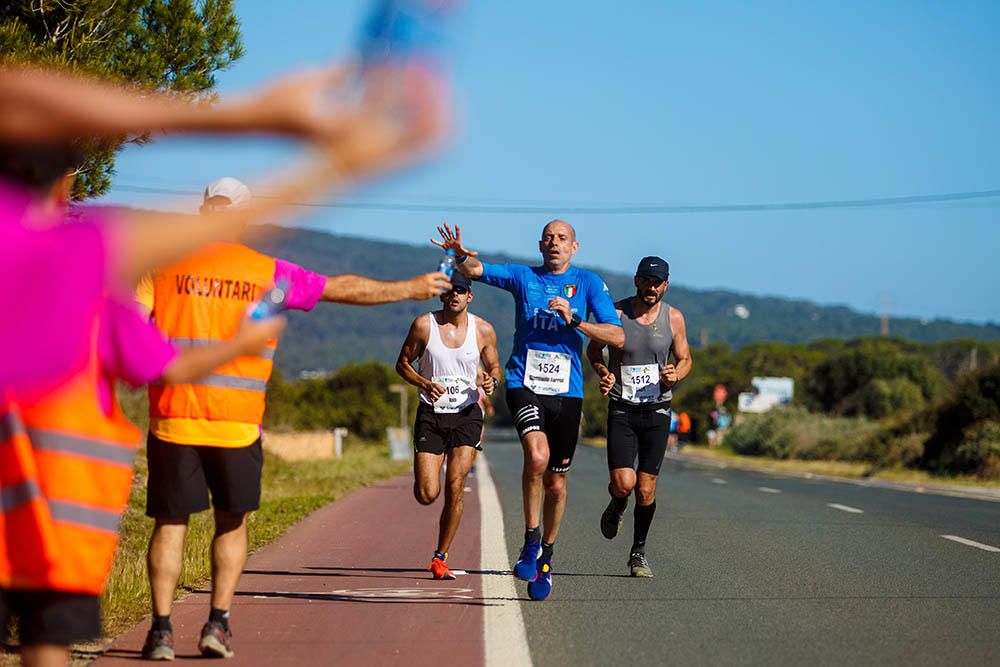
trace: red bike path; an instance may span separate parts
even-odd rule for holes
[[[434,581],[426,570],[435,546],[442,497],[429,507],[420,506],[412,497],[412,473],[360,489],[314,512],[270,545],[250,557],[239,584],[232,611],[233,647],[236,654],[226,665],[437,665],[484,665],[484,599],[481,574],[480,513],[477,484],[471,475],[467,487],[463,520],[448,561],[452,569],[469,572],[452,581]],[[196,648],[200,630],[208,615],[209,601],[207,587],[175,603],[172,615],[177,661],[202,659]],[[148,618],[117,639],[97,664],[104,667],[137,663],[149,622]]]

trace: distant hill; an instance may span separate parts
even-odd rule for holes
[[[720,290],[702,291],[671,285],[666,299],[685,313],[691,345],[699,346],[701,330],[707,329],[711,343],[726,343],[736,348],[757,341],[803,342],[825,338],[846,338],[879,334],[879,318],[841,306],[824,306],[805,301],[755,296]],[[435,300],[422,303],[413,302],[368,308],[321,304],[311,314],[293,313],[288,331],[277,358],[278,367],[287,375],[294,376],[305,370],[332,370],[352,361],[372,359],[393,363],[410,323],[417,316],[437,306]],[[263,251],[325,274],[356,273],[386,279],[400,279],[435,269],[441,253],[433,248],[348,237],[296,229],[257,247]],[[891,334],[921,343],[961,338],[1000,340],[1000,324],[981,325],[942,320],[891,319]],[[476,289],[472,310],[489,320],[497,330],[503,361],[509,351],[513,332],[513,301],[508,293],[486,286]],[[633,292],[631,275],[600,270],[615,300]],[[486,261],[519,261],[535,264],[538,260],[483,254]],[[745,320],[736,314],[738,304],[750,311]]]

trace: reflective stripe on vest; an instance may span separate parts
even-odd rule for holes
[[[76,455],[96,460],[104,463],[131,466],[135,453],[133,449],[114,445],[94,439],[60,433],[33,428],[28,428],[27,433],[34,448],[43,451]]]
[[[52,517],[57,521],[76,524],[93,529],[116,533],[120,519],[120,514],[116,512],[65,501],[50,500],[48,503]]]
[[[40,498],[42,494],[41,490],[38,484],[35,480],[27,480],[17,485],[0,489],[0,512],[9,512],[27,503],[36,498]]]

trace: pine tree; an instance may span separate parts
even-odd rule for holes
[[[0,3],[0,62],[33,62],[62,67],[71,71],[84,72],[211,102],[216,73],[227,68],[243,55],[240,25],[231,0],[17,0]],[[75,195],[79,199],[100,195],[110,187],[117,152],[126,143],[147,143],[148,136],[130,136],[108,141],[90,142],[84,145],[88,160],[80,168]]]

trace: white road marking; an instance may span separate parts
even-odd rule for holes
[[[486,667],[528,667],[532,665],[518,594],[515,589],[513,576],[502,574],[485,574],[482,578],[482,591],[488,605],[484,607],[483,625]],[[486,457],[481,455],[477,465],[477,476],[480,504],[481,540],[481,569],[487,572],[508,572],[510,568],[505,540],[503,518],[498,494],[490,473]]]
[[[468,572],[464,570],[452,570],[452,574],[453,574],[457,576],[467,576]]]
[[[763,487],[758,487],[758,490],[765,493],[778,494],[782,493],[782,491],[778,489],[767,487],[761,486]]]
[[[964,538],[953,535],[941,535],[942,538],[968,546],[980,549],[989,552],[1000,553],[1000,548],[995,547]]]
[[[723,485],[728,484],[728,481],[725,480],[720,478],[712,478],[711,480],[713,483]]]
[[[840,504],[834,503],[828,503],[827,506],[831,508],[850,513],[860,514],[865,512],[863,510],[856,508]]]
[[[464,492],[472,492],[472,487],[464,487]]]

